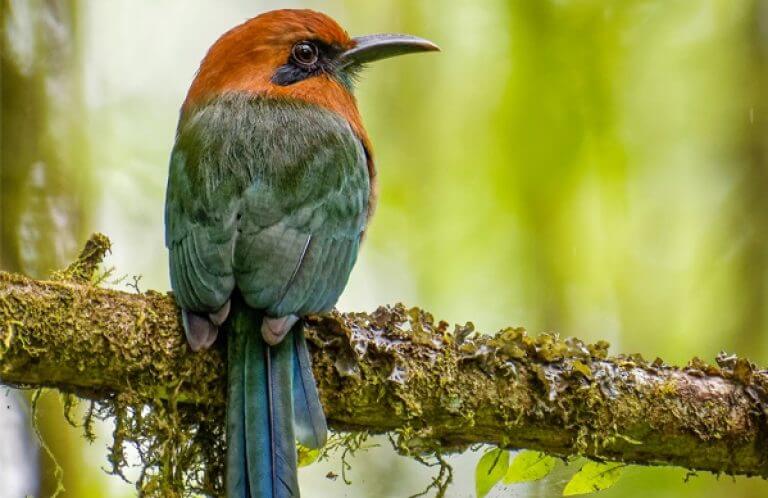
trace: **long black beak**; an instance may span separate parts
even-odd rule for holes
[[[339,55],[337,60],[338,68],[341,69],[352,66],[359,66],[374,61],[411,53],[435,51],[441,50],[437,45],[428,40],[414,36],[399,34],[376,34],[353,38],[355,46]]]

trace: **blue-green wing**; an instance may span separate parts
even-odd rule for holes
[[[364,149],[345,121],[335,114],[315,107],[282,101],[258,100],[230,97],[209,105],[195,116],[187,127],[182,127],[171,164],[166,210],[167,242],[170,252],[172,285],[181,306],[189,310],[210,312],[219,309],[237,285],[249,306],[266,310],[269,315],[303,314],[327,310],[333,306],[344,288],[355,260],[366,219],[369,185]]]
[[[189,162],[195,156],[177,147],[172,154],[166,200],[166,242],[169,252],[171,285],[178,304],[182,309],[202,313],[215,312],[227,302],[235,286],[235,280],[232,267],[232,253],[235,241],[236,228],[235,221],[236,202],[232,199],[205,196],[200,184],[195,184],[187,169]]]

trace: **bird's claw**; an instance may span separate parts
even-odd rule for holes
[[[262,323],[261,332],[264,341],[271,346],[279,344],[298,319],[298,317],[294,315],[287,315],[287,316],[276,318],[265,317]]]

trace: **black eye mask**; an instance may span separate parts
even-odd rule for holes
[[[276,84],[282,86],[288,86],[319,74],[335,74],[335,68],[334,59],[342,50],[319,41],[310,41],[299,41],[292,49],[288,60],[283,66],[279,67],[272,77],[271,81]],[[306,63],[299,60],[296,55],[297,49],[301,45],[307,45],[316,51],[317,57],[315,61],[311,63]]]

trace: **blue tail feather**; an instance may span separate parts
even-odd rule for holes
[[[278,345],[270,347],[263,340],[260,333],[262,314],[239,303],[234,308],[230,321],[228,361],[229,365],[229,386],[227,438],[227,498],[290,498],[299,496],[293,414],[293,388],[294,340],[290,335]]]
[[[327,437],[327,428],[326,421],[311,367],[311,361],[301,322],[294,326],[292,333],[294,353],[293,362],[293,387],[294,421],[295,431],[297,440],[304,446],[310,448],[321,448],[325,445]]]
[[[241,316],[233,316],[230,322],[231,326],[228,336],[228,368],[227,421],[226,434],[227,438],[226,473],[226,489],[228,498],[250,498],[247,483],[247,469],[245,453],[244,398],[244,373],[245,335],[233,333],[238,329],[242,329],[245,324],[236,323],[248,318]]]

